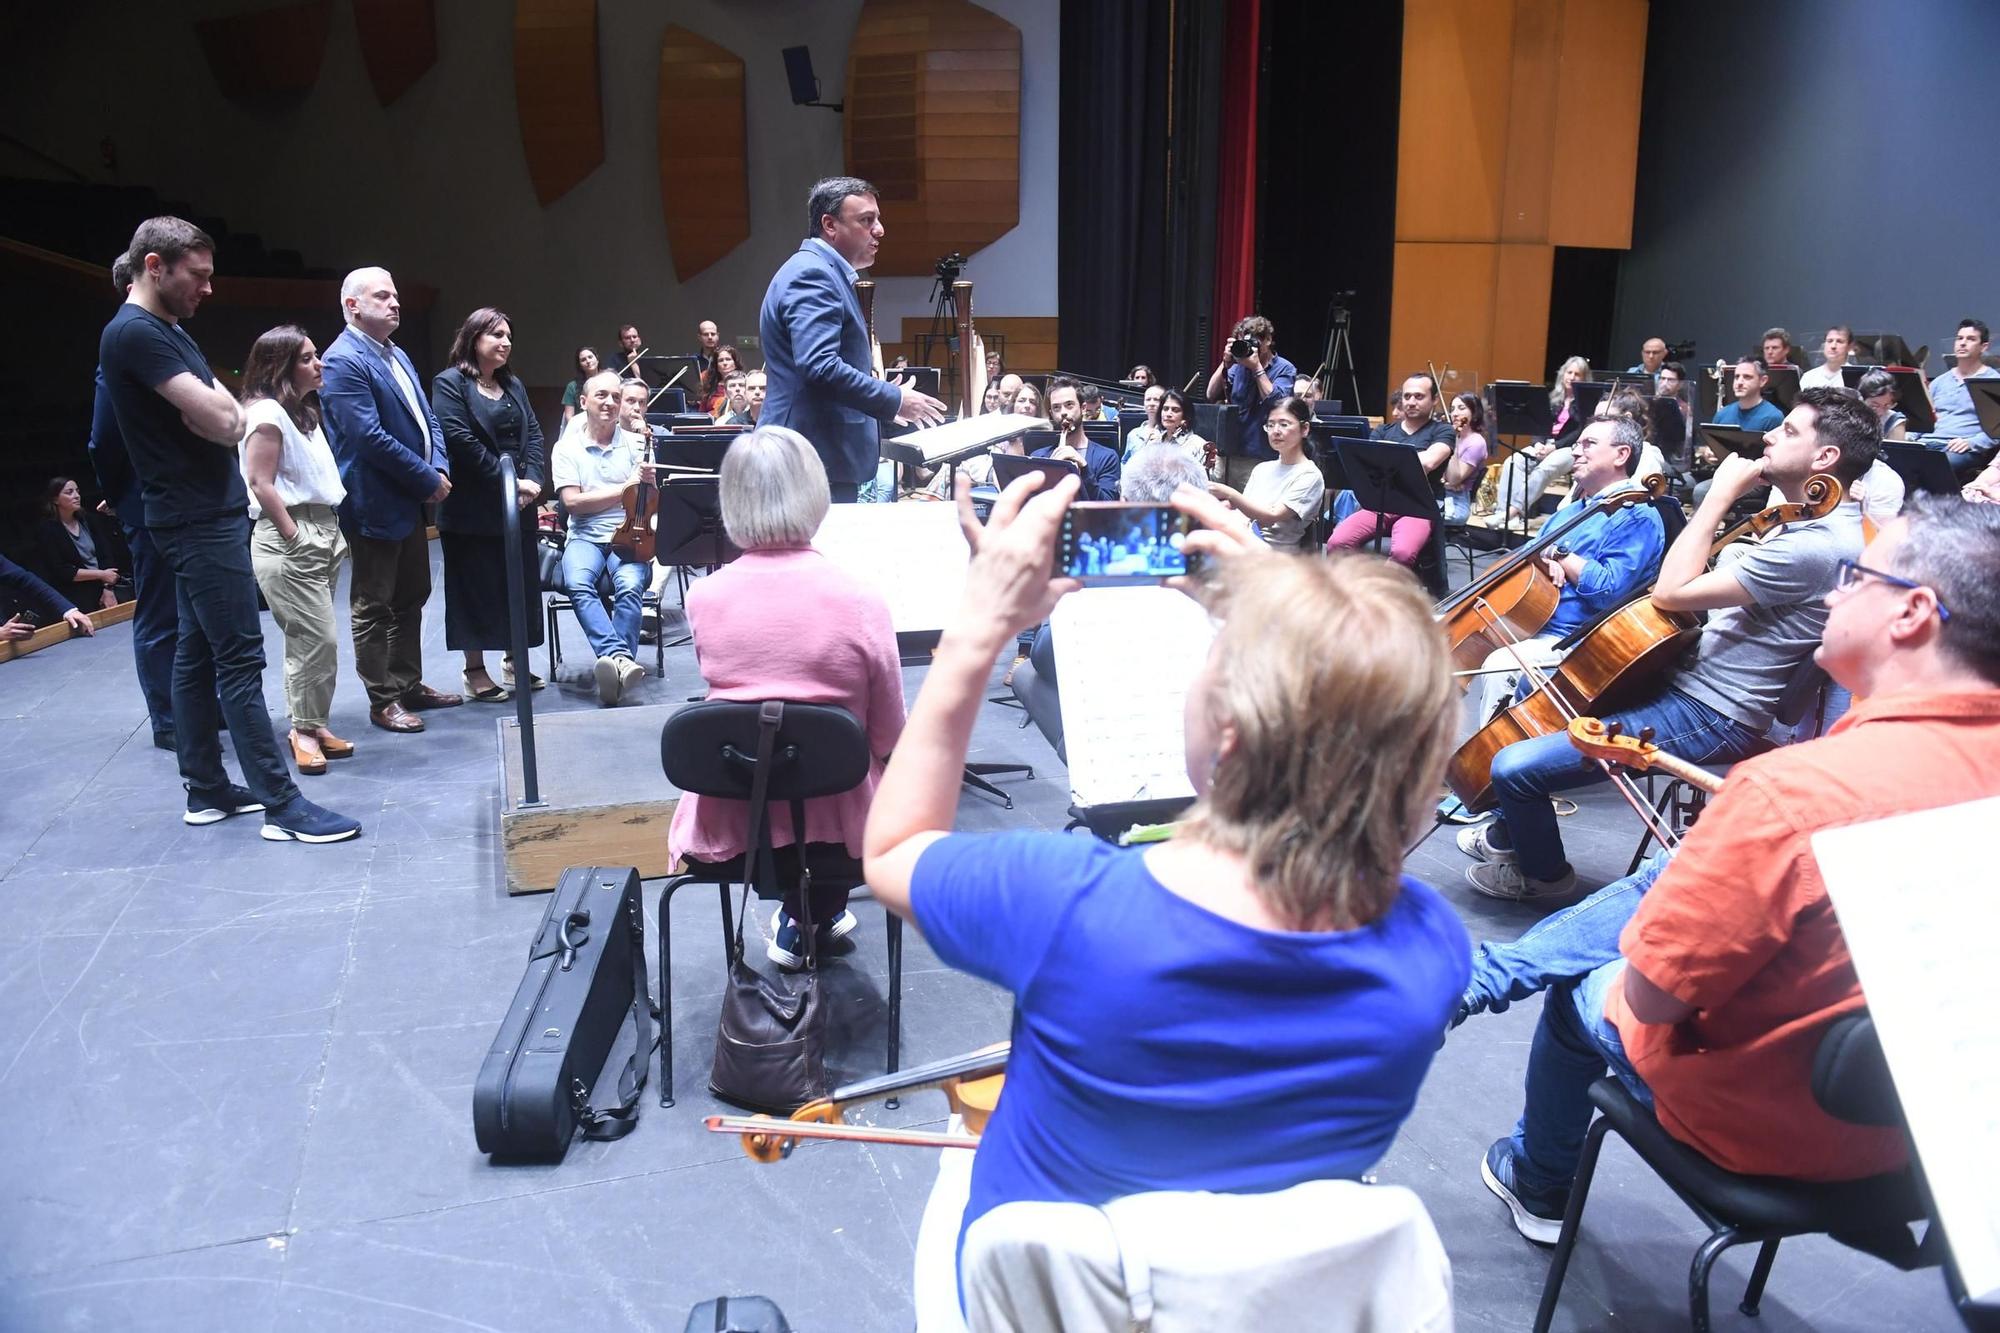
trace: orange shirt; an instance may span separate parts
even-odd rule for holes
[[[1822,1112],[1810,1093],[1810,1068],[1820,1038],[1832,1020],[1863,1005],[1859,983],[1808,841],[1816,831],[2000,794],[2000,689],[1969,693],[1893,695],[1860,702],[1822,739],[1764,754],[1738,765],[1622,933],[1621,950],[1634,968],[1697,1012],[1678,1024],[1640,1024],[1625,1005],[1622,987],[1612,988],[1605,1005],[1635,1069],[1653,1092],[1662,1127],[1729,1170],[1810,1180],[1852,1179],[1896,1168],[1907,1156],[1901,1131],[1848,1125]]]

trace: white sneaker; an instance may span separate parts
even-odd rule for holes
[[[603,706],[615,706],[622,697],[624,678],[619,666],[619,658],[608,656],[598,657],[595,666],[595,676],[600,702]]]
[[[645,669],[631,657],[621,656],[615,659],[619,676],[619,689],[621,697],[645,676]]]
[[[1576,888],[1577,878],[1573,868],[1566,866],[1562,874],[1554,880],[1540,880],[1525,876],[1516,862],[1486,862],[1466,868],[1465,877],[1475,890],[1486,896],[1509,901],[1536,901],[1571,896]]]
[[[1514,849],[1494,846],[1489,835],[1495,821],[1487,821],[1460,830],[1456,836],[1456,844],[1462,852],[1478,861],[1492,863],[1512,863],[1518,859]]]

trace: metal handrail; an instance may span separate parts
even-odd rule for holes
[[[500,456],[503,513],[502,524],[509,602],[511,659],[514,664],[516,719],[520,735],[523,788],[523,798],[518,808],[541,807],[532,703],[532,674],[528,658],[528,638],[523,581],[517,477],[513,456],[503,452]]]

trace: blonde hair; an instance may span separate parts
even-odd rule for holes
[[[1560,412],[1569,395],[1564,382],[1569,372],[1574,368],[1581,368],[1585,380],[1590,376],[1591,369],[1587,358],[1575,354],[1564,361],[1558,371],[1549,393],[1552,412]]]
[[[1408,572],[1380,557],[1355,553],[1314,560],[1261,560],[1225,571],[1207,599],[1221,619],[1205,706],[1218,734],[1233,728],[1233,741],[1219,758],[1207,789],[1183,824],[1183,835],[1246,858],[1254,889],[1276,915],[1298,929],[1346,929],[1368,924],[1387,912],[1398,891],[1405,850],[1430,817],[1458,719],[1447,647],[1428,602]]]

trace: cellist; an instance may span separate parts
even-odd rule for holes
[[[1700,766],[1728,765],[1762,748],[1765,733],[1784,707],[1803,698],[1827,613],[1822,600],[1835,583],[1840,561],[1857,559],[1864,545],[1859,507],[1845,502],[1821,519],[1784,525],[1757,542],[1730,547],[1713,571],[1706,567],[1711,545],[1731,506],[1753,488],[1770,484],[1793,503],[1803,503],[1807,479],[1824,472],[1846,486],[1866,472],[1880,449],[1879,421],[1849,390],[1802,390],[1790,413],[1766,435],[1761,458],[1725,457],[1696,513],[1665,556],[1652,598],[1662,610],[1712,613],[1691,652],[1650,697],[1606,717],[1633,736],[1650,727],[1660,747]],[[1605,780],[1603,771],[1558,733],[1508,745],[1492,761],[1492,781],[1500,800],[1496,819],[1459,831],[1458,846],[1477,862],[1465,872],[1474,889],[1489,896],[1519,901],[1565,896],[1576,888],[1549,797]]]
[[[1660,512],[1649,502],[1583,517],[1580,512],[1597,496],[1632,485],[1644,441],[1640,426],[1627,418],[1598,416],[1585,427],[1573,447],[1575,458],[1571,496],[1544,530],[1561,533],[1554,548],[1539,558],[1544,572],[1559,588],[1557,609],[1539,634],[1493,651],[1484,663],[1475,717],[1482,724],[1513,698],[1521,675],[1520,658],[1544,668],[1562,661],[1562,642],[1579,629],[1649,585],[1657,573],[1666,544]]]
[[[1426,820],[1454,725],[1447,648],[1409,574],[1370,556],[1298,561],[1269,554],[1243,517],[1189,486],[1172,503],[1207,526],[1186,540],[1222,568],[1208,605],[1222,625],[1186,700],[1185,760],[1198,800],[1172,840],[1129,850],[1055,832],[953,833],[959,775],[997,655],[1076,584],[1051,578],[1054,541],[1079,484],[1074,477],[1039,495],[1032,476],[1007,487],[981,529],[962,481],[956,496],[973,554],[960,607],[949,623],[871,806],[864,838],[866,881],[881,902],[919,927],[941,960],[1011,990],[1016,1005],[1006,1082],[970,1165],[969,1199],[952,1209],[945,1165],[917,1247],[922,1256],[997,1205],[1021,1199],[1092,1203],[1161,1188],[1263,1193],[1311,1180],[1356,1178],[1385,1152],[1411,1108],[1469,968],[1469,943],[1452,907],[1433,889],[1401,873],[1404,849]],[[951,1266],[920,1263],[918,1305],[955,1294]]]

